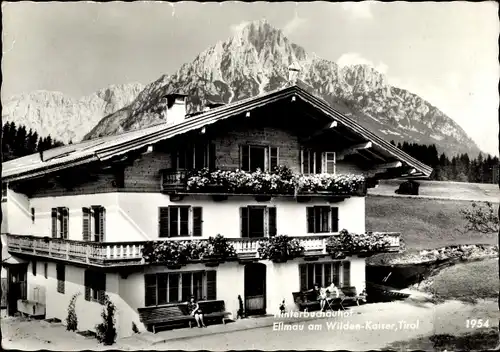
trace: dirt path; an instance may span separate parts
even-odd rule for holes
[[[299,350],[306,349],[317,349],[324,350],[335,349],[358,350],[381,349],[396,341],[409,340],[419,336],[428,336],[434,334],[456,334],[474,331],[466,327],[467,319],[487,319],[490,326],[498,326],[498,310],[496,301],[481,301],[474,305],[466,304],[456,301],[449,301],[436,305],[426,302],[425,297],[398,302],[372,304],[351,308],[352,314],[348,317],[332,317],[293,323],[287,327],[278,324],[273,327],[263,320],[263,327],[219,334],[194,337],[178,340],[171,340],[155,345],[134,338],[121,339],[111,348],[124,350],[149,349],[161,350],[170,349],[193,350],[206,349],[210,350],[283,349]],[[88,339],[74,333],[65,331],[64,326],[50,324],[43,321],[24,321],[17,319],[2,319],[3,347],[24,350],[107,350],[104,346],[98,344],[95,339]],[[342,330],[338,323],[351,325]],[[398,324],[402,320],[410,325]],[[275,319],[274,323],[279,323],[281,319]],[[391,324],[395,325],[390,328],[386,328]],[[353,328],[358,324],[361,328]]]

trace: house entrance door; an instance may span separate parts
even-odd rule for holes
[[[266,265],[262,263],[252,263],[245,265],[244,273],[244,283],[245,305],[245,311],[247,315],[266,314]]]

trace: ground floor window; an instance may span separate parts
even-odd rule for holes
[[[333,282],[338,287],[346,287],[351,285],[350,275],[350,261],[345,261],[341,262],[337,261],[337,262],[306,264],[302,264],[299,266],[300,276],[300,284],[301,290],[305,290],[312,289],[316,283],[322,287],[328,286]]]
[[[216,271],[196,271],[194,272],[164,273],[150,274],[145,274],[145,306],[151,306],[179,302],[187,302],[192,294],[198,300],[211,300],[216,299]]]
[[[57,292],[64,294],[65,292],[65,266],[62,264],[56,264],[57,287]]]
[[[104,300],[106,289],[106,274],[99,272],[90,270],[86,270],[84,279],[85,283],[85,300],[98,302],[104,305]]]

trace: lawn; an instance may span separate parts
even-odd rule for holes
[[[436,275],[428,279],[421,283],[425,290],[431,293],[438,299],[456,299],[464,301],[474,301],[478,299],[497,298],[500,287],[498,276],[499,267],[497,258],[493,259],[489,259],[473,262],[457,264],[442,270]]]
[[[420,337],[407,341],[400,341],[392,343],[384,349],[386,350],[407,351],[411,350],[432,351],[456,351],[485,350],[490,350],[495,348],[498,343],[498,330],[495,328],[486,328],[463,334],[457,336],[448,334],[438,334],[426,337]]]
[[[408,249],[429,249],[461,244],[498,244],[498,234],[463,233],[465,222],[460,213],[460,209],[470,207],[472,201],[456,200],[444,200],[417,198],[393,197],[371,195],[366,198],[366,231],[400,231]]]

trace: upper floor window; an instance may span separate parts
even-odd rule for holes
[[[314,206],[306,208],[307,214],[307,233],[325,233],[338,232],[338,207],[318,206]]]
[[[216,167],[215,163],[216,157],[215,148],[215,144],[211,143],[198,143],[179,149],[174,155],[174,164],[175,168],[180,169],[197,169],[208,168],[212,170]]]
[[[83,239],[84,241],[103,242],[105,241],[105,218],[106,212],[104,207],[100,206],[82,207],[83,219],[82,227]]]
[[[52,208],[51,212],[52,232],[52,237],[57,238],[68,239],[69,213],[69,209],[65,207],[59,207],[57,208]]]
[[[208,299],[209,300],[216,300],[216,270],[191,272],[171,273],[145,274],[145,305],[148,306],[160,305],[177,302],[186,302],[191,296],[195,296],[195,299],[200,300]]]
[[[335,152],[319,152],[307,149],[303,149],[301,152],[301,170],[303,174],[308,174],[327,173],[336,174],[336,156]]]
[[[240,148],[240,155],[241,163],[240,161],[241,170],[253,172],[259,169],[262,171],[271,171],[279,165],[279,147],[251,145],[242,145]]]
[[[256,238],[276,235],[276,207],[254,206],[249,206],[240,208],[241,224],[241,236],[244,238]]]
[[[159,207],[159,237],[171,237],[194,236],[202,236],[202,224],[203,220],[202,215],[202,207],[178,206],[170,206],[168,207]]]

